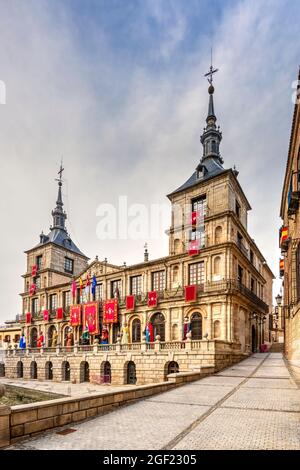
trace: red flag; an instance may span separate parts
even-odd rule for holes
[[[31,313],[26,313],[26,323],[31,323]]]
[[[129,295],[127,296],[126,297],[126,310],[134,310],[135,306],[135,296],[133,295]]]
[[[199,212],[197,211],[193,211],[191,214],[191,218],[190,222],[192,226],[196,226],[198,221]]]
[[[190,241],[189,244],[188,254],[191,256],[196,255],[198,255],[200,251],[200,240],[198,239],[192,241]]]
[[[61,308],[57,308],[56,311],[56,319],[58,320],[62,320],[63,318],[63,308],[59,307]]]
[[[70,324],[73,326],[77,326],[81,325],[81,305],[72,305],[70,309]]]
[[[30,288],[29,295],[31,295],[31,296],[35,294],[36,290],[36,284],[33,283]]]
[[[31,273],[32,277],[35,277],[37,273],[37,265],[33,265],[31,269]]]
[[[48,322],[49,320],[49,311],[47,310],[45,310],[44,309],[43,314],[44,321]]]
[[[187,302],[191,301],[195,301],[197,296],[197,286],[195,285],[188,285],[190,286],[185,286],[185,301]]]
[[[156,307],[157,305],[157,292],[155,291],[150,291],[152,292],[148,292],[148,307]]]
[[[87,273],[86,283],[86,287],[90,285],[90,282],[89,273]]]
[[[75,298],[77,289],[77,286],[75,281],[73,281],[72,284],[71,288],[72,290],[72,297]]]
[[[154,342],[154,335],[153,326],[151,322],[150,321],[148,325],[150,336],[150,342]]]
[[[118,299],[109,299],[111,300],[107,300],[104,304],[104,314],[103,323],[116,323],[118,320]]]

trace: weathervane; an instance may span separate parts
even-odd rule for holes
[[[207,77],[208,81],[210,84],[211,85],[212,85],[213,79],[213,74],[217,72],[218,70],[219,69],[214,69],[212,65],[212,47],[211,49],[211,65],[208,73],[207,73],[203,76]]]
[[[61,163],[59,173],[58,171],[59,177],[60,178],[55,180],[61,182],[62,178],[62,174],[64,170],[63,165],[63,161],[61,158]]]

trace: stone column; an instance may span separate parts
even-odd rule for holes
[[[228,340],[227,325],[227,305],[224,301],[221,306],[221,310],[222,326],[222,339],[227,340]]]
[[[212,306],[213,305],[209,304],[207,306],[207,335],[208,333],[207,339],[212,339]]]

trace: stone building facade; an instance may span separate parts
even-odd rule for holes
[[[280,214],[283,223],[279,234],[281,253],[281,273],[283,280],[283,303],[282,307],[285,320],[285,352],[288,359],[300,361],[300,213],[299,209],[300,189],[300,106],[299,102],[300,88],[300,72],[299,70],[296,100],[294,108],[290,141],[282,194]]]
[[[258,350],[260,344],[269,338],[267,315],[272,311],[272,281],[274,277],[261,253],[247,230],[247,214],[251,208],[238,180],[238,172],[234,169],[224,169],[220,150],[222,134],[217,126],[214,108],[214,88],[210,82],[208,112],[205,129],[200,139],[203,147],[203,155],[191,177],[180,187],[168,195],[172,207],[169,234],[169,255],[163,258],[149,261],[147,248],[142,262],[131,266],[117,266],[97,258],[88,265],[88,259],[74,244],[66,231],[61,190],[62,181],[60,176],[57,204],[53,212],[53,225],[48,235],[41,234],[39,244],[27,252],[27,269],[24,278],[22,325],[29,346],[27,350],[9,352],[5,366],[5,374],[12,377],[17,375],[25,377],[80,381],[89,380],[116,383],[149,383],[163,380],[169,372],[197,371],[206,366],[219,370]],[[88,344],[81,344],[84,325],[72,326],[72,344],[68,343],[71,303],[83,304],[96,301],[99,311],[100,335],[90,335]],[[107,325],[108,344],[100,344],[105,320],[104,310],[106,299],[117,299],[118,313],[116,322]],[[135,308],[128,310],[127,296],[134,296]],[[149,294],[154,292],[157,296],[155,306],[149,302]],[[42,348],[37,348],[37,341],[41,331],[44,339]],[[150,324],[153,331],[152,341],[145,333]],[[75,298],[71,292],[71,284],[76,281]],[[95,285],[93,293],[89,284],[92,278]],[[53,336],[57,334],[57,342],[53,346]],[[188,288],[192,288],[192,296],[188,297]],[[45,310],[50,314],[45,320]],[[60,308],[61,316],[56,315]]]

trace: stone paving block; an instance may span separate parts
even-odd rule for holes
[[[246,383],[242,385],[242,388],[265,388],[274,389],[272,388],[279,389],[297,389],[297,387],[295,383],[290,379],[286,378],[279,379],[275,378],[250,378]]]
[[[252,388],[242,388],[236,392],[224,402],[223,407],[230,407],[246,409],[262,409],[282,411],[300,411],[300,390],[286,390],[276,389],[256,388],[255,390]]]
[[[287,450],[291,449],[300,450],[300,437],[299,416],[297,413],[271,412],[252,410],[230,409],[220,408],[216,410],[185,437],[177,443],[174,449],[179,450],[222,450],[239,450],[243,449],[248,450]]]
[[[214,405],[233,389],[231,387],[225,386],[219,387],[211,385],[199,385],[196,387],[192,385],[188,385],[183,388],[179,388],[171,391],[165,394],[149,398],[148,401],[154,402],[167,403],[174,403],[206,405]]]

